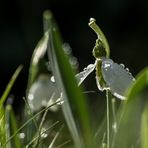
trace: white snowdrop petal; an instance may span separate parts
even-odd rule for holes
[[[44,80],[42,80],[38,79],[31,87],[28,94],[28,102],[30,106],[30,108],[34,111],[36,111],[40,109],[41,107],[46,106],[47,106],[48,102],[52,97],[53,93],[55,93],[55,95],[53,99],[54,99],[56,100],[52,102],[54,102],[59,98],[59,94],[57,90],[56,86],[54,82],[50,81],[50,79]]]
[[[102,68],[102,74],[104,79],[106,83],[113,95],[120,99],[125,99],[124,95],[127,89],[132,82],[134,82],[134,78],[126,69],[125,70],[123,66],[113,62],[111,59],[104,58],[103,60],[102,58],[102,65],[101,70]]]
[[[75,75],[77,76],[75,76],[78,82],[78,86],[82,83],[89,74],[94,70],[96,65],[94,64],[90,64],[85,68],[83,68],[85,69],[81,72],[77,74]]]

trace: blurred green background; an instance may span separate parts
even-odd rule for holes
[[[33,51],[38,41],[43,34],[42,14],[45,9],[50,9],[54,14],[60,29],[64,41],[70,43],[74,56],[78,57],[79,65],[79,69],[81,70],[90,63],[94,63],[94,59],[92,55],[92,49],[95,43],[96,36],[87,25],[90,17],[96,18],[98,24],[106,36],[109,42],[111,50],[111,58],[118,63],[124,63],[130,70],[134,76],[143,68],[148,65],[148,36],[147,38],[148,30],[148,1],[144,0],[139,1],[137,0],[90,0],[92,1],[68,0],[1,0],[0,9],[0,65],[1,69],[0,78],[0,92],[1,94],[17,66],[23,63],[24,68],[15,85],[12,91],[16,98],[19,98],[25,95],[25,91],[27,82],[29,62]],[[97,88],[95,82],[90,79],[86,83],[91,81],[93,84],[88,86],[88,90]]]

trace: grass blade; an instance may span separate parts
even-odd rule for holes
[[[41,136],[47,131],[58,124],[60,122],[58,121],[54,123],[43,132],[39,133],[41,134],[37,136],[30,141],[30,142],[24,147],[29,148],[32,144],[33,143],[37,140],[38,140],[39,136]]]
[[[38,43],[33,53],[31,61],[29,70],[29,74],[28,83],[27,90],[29,89],[31,85],[37,77],[37,76],[39,72],[40,65],[39,64],[40,61],[44,59],[43,58],[47,50],[48,36],[48,35],[46,32],[44,35]]]
[[[20,65],[16,70],[10,80],[4,92],[1,97],[0,102],[0,126],[1,124],[0,131],[0,146],[6,142],[6,137],[5,139],[6,135],[6,131],[4,127],[6,126],[5,117],[5,111],[3,105],[8,96],[10,92],[12,87],[14,84],[16,80],[16,79],[21,71],[22,69],[22,65]]]
[[[148,148],[148,103],[146,107],[145,105],[144,113],[143,111],[141,122],[141,148]]]
[[[83,145],[81,139],[81,135],[82,133],[84,139],[85,147],[93,147],[92,133],[91,132],[90,122],[87,104],[83,94],[82,94],[80,89],[78,88],[77,83],[75,79],[74,73],[66,56],[63,51],[61,38],[57,27],[50,12],[45,12],[45,18],[49,24],[49,42],[48,55],[51,62],[53,72],[59,91],[63,93],[62,94],[64,99],[64,103],[62,105],[62,109],[68,126],[74,142],[75,143],[75,147],[79,148],[83,147]],[[75,122],[71,108],[71,103],[74,106],[77,114],[76,115],[79,119],[80,123],[80,127],[82,127],[83,131],[81,134],[79,130],[78,132],[78,128]]]
[[[16,132],[18,128],[16,120],[14,113],[12,109],[12,107],[13,106],[9,105],[10,119],[11,130],[13,134],[14,133]],[[21,143],[19,138],[17,134],[16,136],[13,137],[13,143],[15,147],[16,148],[20,148],[21,147]]]
[[[5,127],[4,125],[6,136],[6,142],[10,137],[10,105],[7,105],[5,111]],[[7,148],[11,148],[11,142],[10,140],[7,144]]]
[[[23,67],[22,66],[21,64],[16,70],[8,84],[2,96],[1,95],[0,104],[0,109],[2,107],[5,101],[6,100],[11,89],[14,84],[15,81]]]
[[[63,125],[56,134],[49,146],[48,148],[53,148],[53,146],[61,131],[63,127]]]
[[[4,147],[8,144],[6,143],[9,143],[10,140],[15,136],[28,124],[37,117],[41,114],[46,110],[47,110],[51,107],[57,104],[58,103],[60,103],[60,101],[56,101],[58,102],[54,103],[46,108],[41,110],[41,111],[37,113],[32,117],[27,120],[22,126],[18,128],[16,132],[11,135],[7,141],[3,144],[2,148],[6,148]]]

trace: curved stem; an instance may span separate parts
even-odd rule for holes
[[[97,35],[99,40],[101,40],[103,43],[104,44],[107,55],[107,58],[109,58],[110,54],[110,50],[108,42],[105,36],[99,27],[96,23],[96,20],[94,18],[90,18],[89,24],[88,24],[90,28],[94,30],[94,31]]]

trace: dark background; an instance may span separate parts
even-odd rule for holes
[[[98,24],[101,28],[106,36],[109,42],[111,50],[111,58],[118,63],[124,63],[130,70],[134,76],[141,70],[148,65],[148,59],[147,61],[148,53],[148,4],[146,0],[137,1],[135,0],[93,0],[89,1],[71,0],[1,0],[0,9],[0,94],[4,91],[5,87],[17,66],[23,63],[24,68],[19,77],[11,93],[12,93],[18,98],[24,96],[27,82],[28,74],[28,69],[31,56],[34,48],[41,37],[43,33],[42,14],[44,10],[49,9],[53,12],[56,19],[58,23],[64,41],[68,42],[71,46],[73,50],[73,54],[77,57],[79,62],[80,70],[88,64],[95,62],[91,52],[95,42],[96,36],[92,30],[87,25],[90,17],[96,18]]]

